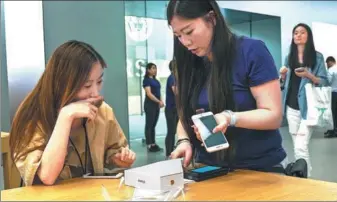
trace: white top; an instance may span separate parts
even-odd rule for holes
[[[328,70],[328,79],[332,89],[332,92],[337,92],[337,65],[335,65],[331,67]]]

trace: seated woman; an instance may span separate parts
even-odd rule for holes
[[[73,40],[65,43],[56,49],[50,59],[42,76],[35,87],[20,105],[14,117],[10,134],[10,145],[12,157],[26,186],[38,184],[52,185],[58,181],[82,176],[88,173],[104,173],[104,167],[112,166],[129,168],[135,160],[135,153],[128,148],[128,143],[111,107],[103,101],[103,97],[99,95],[103,82],[103,72],[106,64],[100,54],[91,46],[83,42]]]

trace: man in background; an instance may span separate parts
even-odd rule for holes
[[[337,137],[337,67],[335,58],[331,56],[329,56],[326,60],[326,62],[328,70],[328,79],[332,89],[332,95],[331,108],[333,116],[334,130],[330,130],[326,132],[324,137],[326,138]]]

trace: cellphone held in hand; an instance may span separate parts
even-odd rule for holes
[[[204,145],[207,152],[213,152],[228,148],[229,144],[225,136],[222,132],[218,132],[214,133],[212,132],[213,130],[217,125],[217,123],[214,116],[212,112],[205,112],[203,113],[197,114],[192,116],[192,120],[195,126],[197,127]]]
[[[305,68],[301,67],[297,68],[296,67],[295,72],[304,72],[305,70]]]

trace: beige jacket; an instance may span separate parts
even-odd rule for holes
[[[126,147],[128,145],[124,134],[115,116],[111,107],[107,103],[103,102],[98,111],[97,117],[94,122],[88,122],[86,125],[89,143],[91,154],[91,158],[93,167],[96,173],[104,173],[104,167],[111,163],[111,156],[119,152],[122,147]],[[41,162],[41,159],[43,152],[42,150],[34,150],[21,158],[15,163],[26,186],[32,185],[38,168]],[[31,142],[27,148],[36,147],[42,145],[47,145],[42,135],[38,133],[36,133]],[[63,170],[61,171],[60,176],[62,176],[62,179],[72,178],[68,167],[64,166]]]

